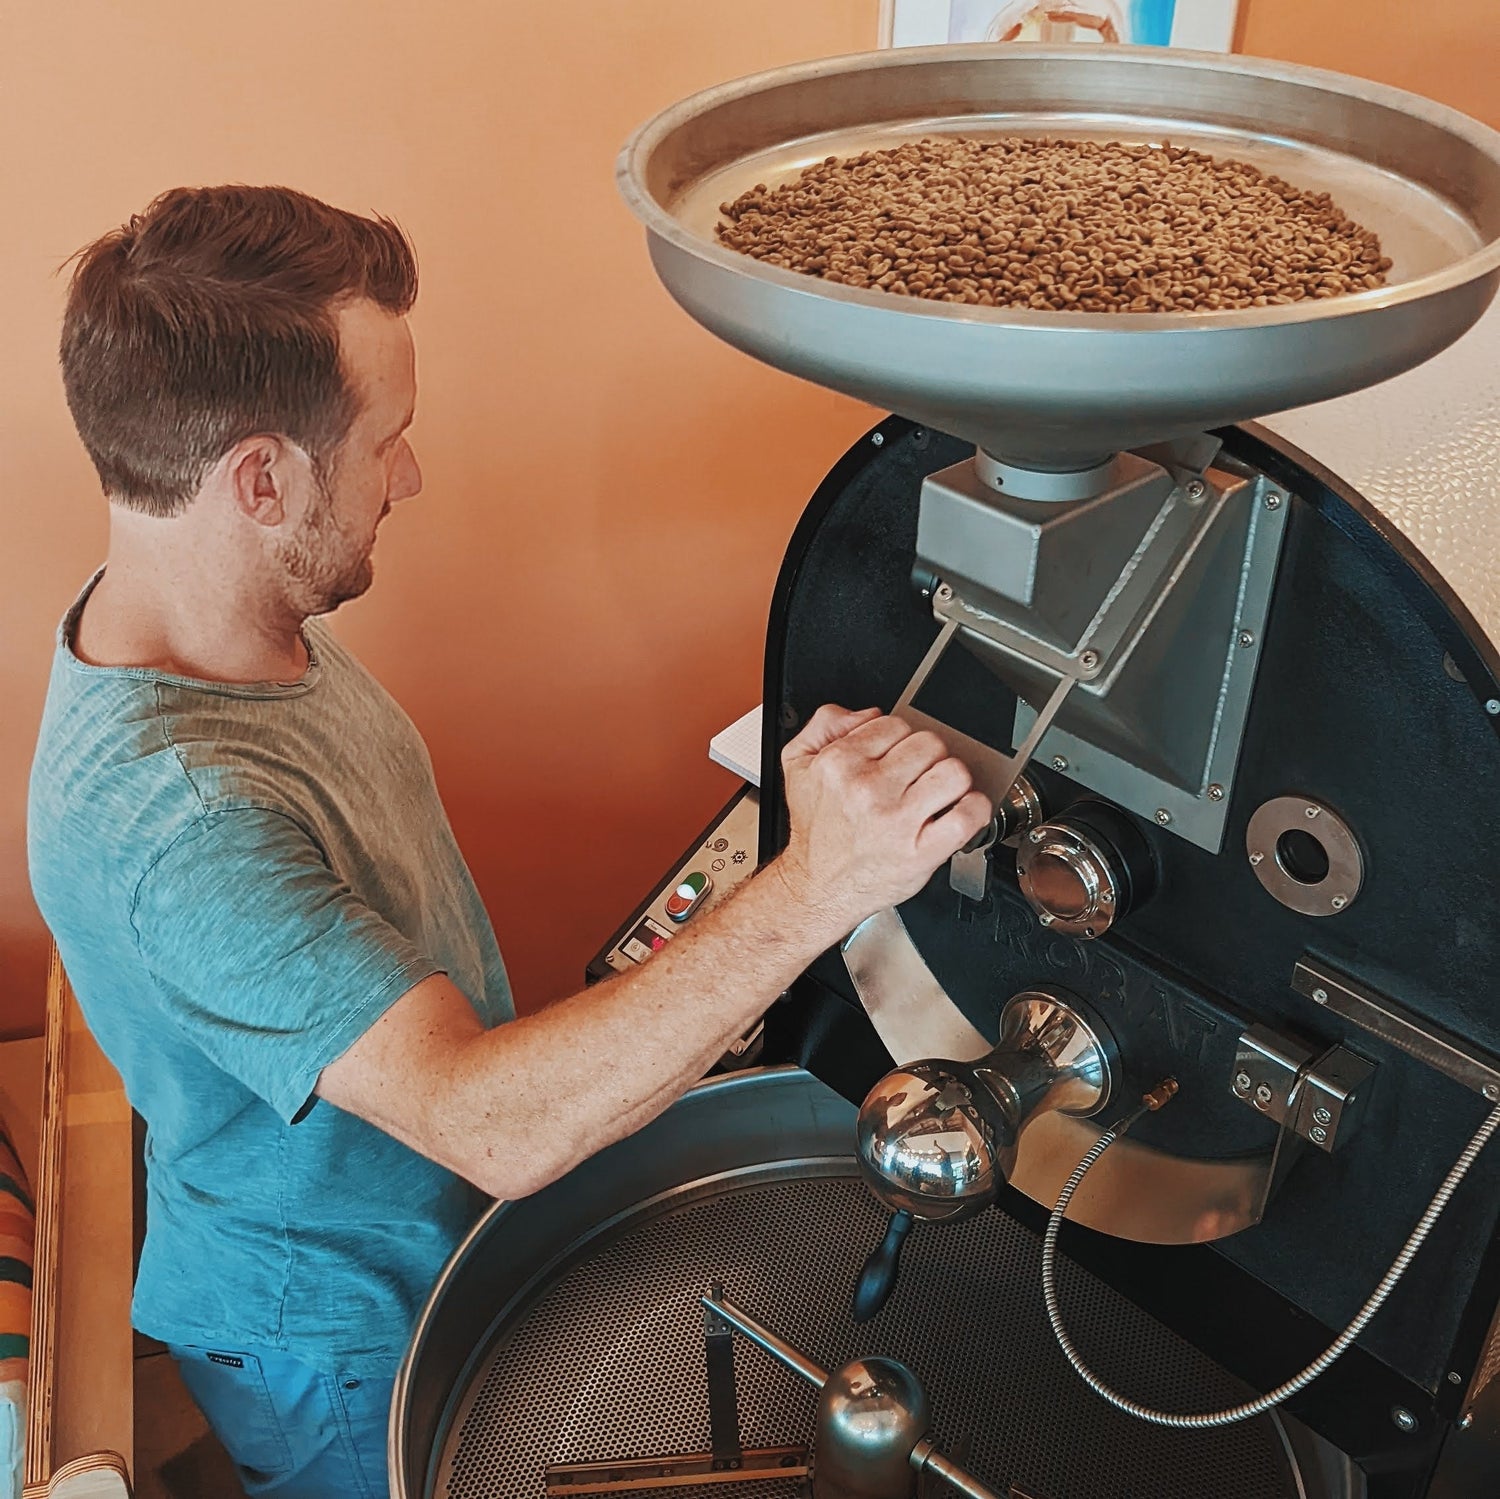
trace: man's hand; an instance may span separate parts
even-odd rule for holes
[[[826,914],[846,933],[876,911],[909,898],[924,886],[935,870],[986,825],[994,810],[985,796],[972,788],[972,775],[933,732],[913,730],[903,721],[871,709],[856,712],[825,705],[781,755],[792,831],[787,849],[773,866],[798,900]]]

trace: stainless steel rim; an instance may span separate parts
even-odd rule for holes
[[[684,229],[644,186],[644,166],[657,145],[699,114],[776,86],[863,70],[899,69],[951,54],[976,61],[1013,55],[1013,47],[966,44],[961,47],[930,47],[857,54],[767,71],[700,91],[666,110],[638,128],[620,152],[616,172],[618,187],[628,204],[650,231],[683,251],[732,271],[743,271],[746,257]],[[1163,70],[1187,67],[1231,75],[1250,73],[1267,80],[1325,88],[1362,101],[1411,113],[1500,161],[1500,134],[1458,111],[1404,90],[1324,70],[1254,58],[1146,47],[1110,47],[1110,60],[1124,56]],[[1151,331],[1203,328],[1261,328],[1352,316],[1376,308],[1393,307],[1465,285],[1500,268],[1499,238],[1444,269],[1390,287],[1344,296],[1330,303],[1298,304],[1280,308],[1198,313],[1130,314],[1132,328]],[[901,310],[914,317],[1030,328],[1054,328],[1081,332],[1118,330],[1119,315],[986,308],[910,299]],[[819,282],[816,295],[864,306],[889,308],[892,299],[885,293]],[[757,264],[756,275],[790,290],[809,292],[808,277],[776,267]],[[1087,67],[1091,59],[1075,50],[1027,47],[1031,61],[1066,60]]]

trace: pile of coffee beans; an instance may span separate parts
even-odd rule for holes
[[[718,235],[724,244],[761,261],[836,283],[900,295],[988,306],[1093,312],[1200,312],[1274,306],[1381,287],[1391,266],[1375,234],[1351,221],[1326,193],[1307,192],[1249,165],[1187,148],[1044,139],[922,138],[888,149],[821,161],[775,189],[760,185],[722,207]]]

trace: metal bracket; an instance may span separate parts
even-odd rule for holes
[[[1293,967],[1292,987],[1300,994],[1493,1102],[1500,1101],[1500,1065],[1436,1026],[1413,1015],[1394,1002],[1307,955],[1302,956]]]
[[[997,809],[997,819],[993,820],[983,840],[957,852],[950,861],[950,883],[956,891],[979,902],[989,893],[989,853],[1000,834],[1000,813],[1005,813],[1007,837],[1012,830],[1008,821],[1015,816],[1018,828],[1025,811],[1008,806],[1039,743],[1079,678],[1070,676],[1061,677],[1020,747],[1008,756],[912,706],[913,701],[960,628],[957,620],[946,620],[891,711],[913,727],[936,733],[950,753],[969,767],[976,788],[985,794]],[[937,592],[952,597],[952,589],[941,583]],[[1036,800],[1033,788],[1027,800]]]
[[[1329,1154],[1357,1129],[1367,1084],[1374,1071],[1373,1064],[1336,1044],[1320,1053],[1263,1025],[1254,1025],[1239,1037],[1231,1089],[1233,1095],[1280,1126],[1284,1136],[1294,1136]]]

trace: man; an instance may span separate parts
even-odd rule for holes
[[[60,353],[69,404],[111,506],[108,561],[63,620],[33,774],[29,821],[32,882],[90,1024],[147,1124],[147,1232],[133,1307],[138,1328],[166,1342],[253,1495],[385,1495],[385,1425],[394,1373],[421,1302],[475,1209],[471,1184],[501,1199],[532,1193],[653,1117],[688,1087],[815,957],[873,911],[908,897],[989,818],[989,806],[936,738],[872,711],[821,710],[783,757],[792,834],[785,854],[639,970],[517,1021],[492,930],[444,815],[417,730],[317,618],[368,589],[379,521],[422,483],[406,434],[417,394],[407,314],[417,293],[414,257],[399,230],[282,189],[174,190],[80,255],[70,289]]]

